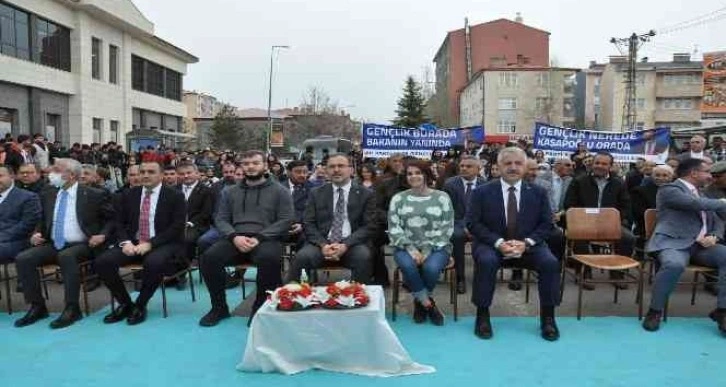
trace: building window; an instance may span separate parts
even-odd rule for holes
[[[101,79],[101,49],[102,41],[96,38],[92,38],[92,78],[99,80]]]
[[[134,90],[145,92],[169,99],[180,101],[182,100],[183,82],[183,76],[182,74],[132,54],[132,86]]]
[[[637,109],[644,109],[646,105],[645,100],[645,98],[638,98],[637,97],[636,102]]]
[[[537,97],[535,103],[536,101],[536,110],[539,112],[543,112],[547,111],[550,107],[550,98],[548,97]]]
[[[141,58],[136,56],[132,56],[132,86],[134,90],[145,92],[145,61]]]
[[[538,87],[545,87],[549,86],[550,77],[548,72],[543,72],[537,74],[536,82]]]
[[[28,14],[4,4],[0,3],[0,51],[2,54],[28,60],[30,59],[29,18]]]
[[[0,107],[0,138],[4,138],[8,134],[12,134],[13,124],[16,112],[15,110],[8,109]]]
[[[35,27],[31,29],[31,14],[14,8],[0,1],[0,53],[20,59],[28,60],[58,69],[69,71],[71,66],[70,41],[70,30],[45,19],[37,17],[33,23]],[[31,30],[35,33],[31,40]]]
[[[512,110],[500,110],[497,123],[497,128],[499,133],[516,133],[516,111]]]
[[[634,129],[639,130],[644,130],[645,126],[645,123],[643,122],[637,122],[636,124],[636,128]]]
[[[110,136],[109,141],[112,141],[118,144],[119,142],[119,133],[118,135],[119,122],[114,120],[113,120],[111,121],[110,122]]]
[[[118,47],[113,45],[109,45],[109,82],[113,84],[118,84]]]
[[[636,81],[637,85],[644,85],[645,83],[645,73],[636,73]]]
[[[166,91],[165,89],[166,98],[181,101],[182,87],[182,77],[180,73],[167,69],[166,72]]]
[[[48,142],[54,142],[60,139],[59,138],[60,115],[54,114],[46,114],[46,126],[44,135]]]
[[[103,120],[98,118],[93,118],[93,142],[96,143],[101,143],[101,135],[103,123]]]
[[[702,78],[701,74],[697,73],[692,73],[688,74],[664,74],[663,79],[664,84],[670,85],[693,84],[702,84]]]
[[[498,101],[498,109],[503,110],[517,109],[517,98],[515,97],[501,97]]]
[[[664,98],[661,102],[662,108],[666,110],[688,110],[694,108],[694,100],[687,98]]]
[[[562,116],[565,117],[575,117],[575,113],[574,98],[563,98],[563,109]]]
[[[516,88],[518,84],[518,74],[513,72],[501,72],[499,75],[499,85],[503,87]]]

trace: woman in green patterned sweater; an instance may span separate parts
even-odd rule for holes
[[[407,181],[411,188],[395,195],[390,202],[388,221],[390,245],[395,248],[394,258],[403,275],[404,280],[414,296],[414,309],[413,318],[416,323],[423,323],[428,317],[434,325],[443,325],[444,317],[432,297],[433,290],[442,271],[449,263],[452,247],[450,240],[454,227],[454,212],[449,196],[444,192],[428,188],[434,180],[430,162],[421,160],[412,160],[407,162],[405,170]]]

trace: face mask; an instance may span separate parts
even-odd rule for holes
[[[53,186],[57,188],[62,188],[66,183],[65,179],[63,179],[62,174],[55,172],[51,172],[48,176],[49,183]]]

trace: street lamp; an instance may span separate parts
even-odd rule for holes
[[[276,49],[289,49],[290,47],[286,45],[274,45],[271,47],[270,64],[270,73],[268,93],[268,106],[267,111],[268,125],[267,134],[266,149],[268,156],[271,152],[271,144],[272,122],[271,112],[272,94],[273,68],[273,64],[274,54]]]

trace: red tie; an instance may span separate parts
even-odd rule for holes
[[[150,216],[151,198],[152,190],[145,190],[145,194],[142,202],[140,215],[139,222],[139,242],[148,242],[150,238]]]

